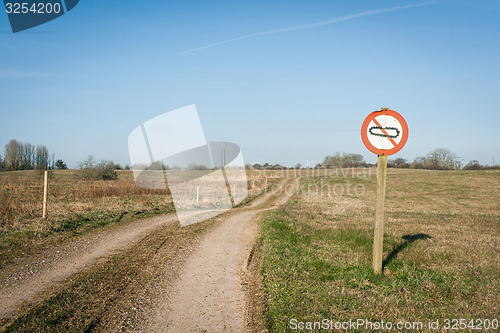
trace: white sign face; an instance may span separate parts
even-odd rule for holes
[[[366,130],[367,137],[369,141],[375,148],[383,150],[390,150],[398,146],[403,137],[406,133],[402,132],[404,131],[402,124],[394,117],[389,115],[379,115],[372,119],[369,124]]]

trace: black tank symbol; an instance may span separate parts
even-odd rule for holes
[[[393,139],[399,137],[400,133],[400,129],[393,127],[385,127],[385,128],[378,126],[374,126],[369,129],[369,133],[372,135],[387,138],[391,138]],[[395,132],[396,133],[391,133],[391,132]],[[378,132],[373,132],[376,131]]]

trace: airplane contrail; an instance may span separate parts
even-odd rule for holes
[[[178,56],[184,55],[206,49],[233,42],[255,37],[280,33],[293,31],[310,29],[354,19],[361,17],[374,15],[411,8],[419,7],[435,3],[437,1],[429,1],[420,3],[388,8],[369,10],[345,16],[330,19],[313,23],[291,26],[284,28],[278,29],[246,35],[222,41],[200,47],[187,50],[176,55]]]

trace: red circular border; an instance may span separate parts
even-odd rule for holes
[[[409,133],[407,124],[404,118],[397,112],[393,110],[388,109],[381,111],[375,111],[369,114],[364,121],[361,128],[361,134],[362,140],[365,146],[372,152],[378,155],[392,155],[400,151],[407,142]],[[391,149],[386,150],[384,149],[379,149],[372,145],[368,139],[367,134],[367,129],[369,124],[375,117],[380,115],[387,115],[392,116],[398,120],[402,126],[403,132],[403,136],[398,145]]]

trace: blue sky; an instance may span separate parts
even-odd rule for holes
[[[360,129],[363,120],[372,111],[388,106],[401,113],[409,123],[410,135],[407,145],[394,156],[411,160],[439,147],[449,148],[466,162],[474,158],[485,164],[500,163],[499,99],[500,93],[500,4],[497,0],[379,1],[108,1],[82,0],[71,12],[42,26],[12,34],[6,13],[0,13],[0,154],[9,139],[45,145],[72,168],[89,155],[128,164],[127,137],[136,126],[162,113],[195,103],[208,141],[229,141],[241,145],[246,162],[268,162],[289,165],[318,163],[327,155],[338,151],[363,154],[368,162],[376,162],[376,156],[368,151],[361,142]]]

